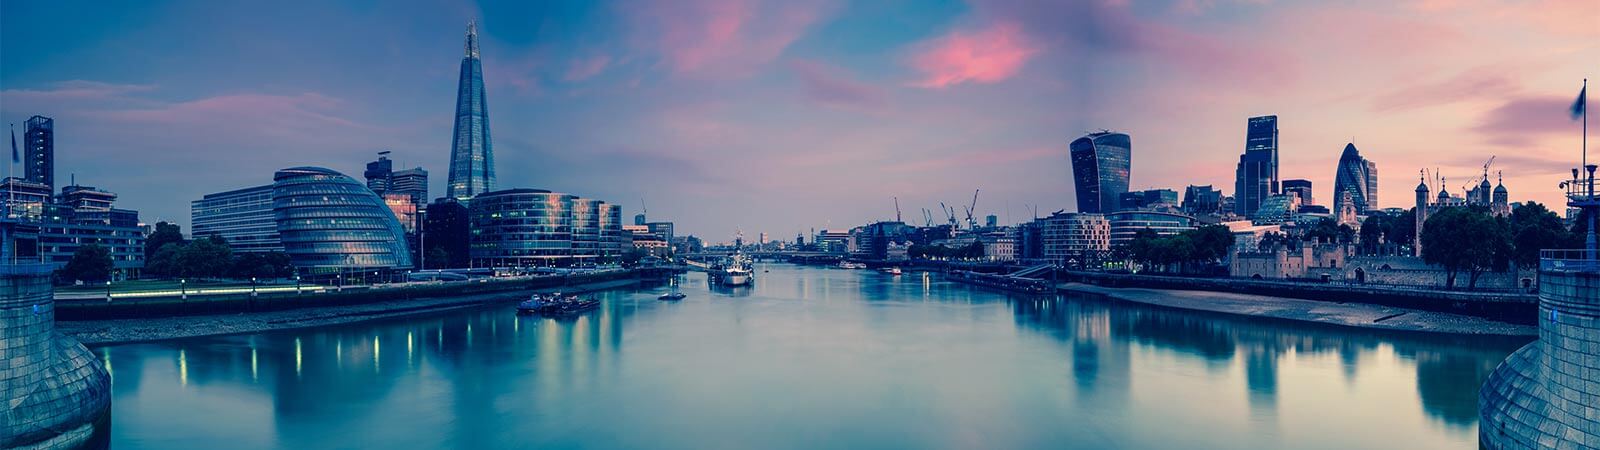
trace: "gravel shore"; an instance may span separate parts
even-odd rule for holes
[[[1057,286],[1062,290],[1106,296],[1113,299],[1174,308],[1303,321],[1364,328],[1455,334],[1538,337],[1537,326],[1506,323],[1473,316],[1355,303],[1342,303],[1219,292],[1135,288],[1111,288],[1079,283],[1065,283]]]
[[[57,321],[56,328],[63,333],[76,338],[87,345],[104,345],[218,335],[248,333],[314,327],[402,316],[430,314],[457,309],[516,302],[536,291],[591,292],[635,285],[638,280],[617,280],[606,282],[552,289],[393,301],[254,313],[156,318],[72,321]]]

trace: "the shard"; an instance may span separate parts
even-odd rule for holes
[[[476,25],[474,21],[469,22],[465,45],[465,54],[461,62],[449,174],[446,196],[465,201],[479,194],[492,190],[495,182],[493,155]]]

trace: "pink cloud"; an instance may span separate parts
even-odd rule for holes
[[[1013,23],[997,23],[976,32],[957,31],[936,39],[912,57],[911,66],[924,76],[912,85],[927,88],[943,88],[967,82],[983,84],[996,83],[1015,76],[1039,50],[1024,34],[1020,25]]]
[[[581,59],[574,61],[569,68],[564,77],[567,82],[578,81],[590,78],[602,72],[610,64],[610,58],[605,55],[598,55],[593,57]]]
[[[1568,111],[1575,98],[1568,98],[1563,96],[1546,95],[1514,98],[1486,113],[1474,130],[1484,135],[1491,144],[1509,146],[1528,146],[1540,137],[1554,134],[1569,133],[1575,136],[1581,134],[1581,126],[1570,118]]]
[[[885,103],[884,94],[881,89],[853,80],[842,74],[842,70],[817,61],[795,59],[789,62],[790,67],[802,81],[806,97],[814,102],[828,106],[855,109],[876,110],[882,108]]]
[[[705,78],[724,78],[749,76],[762,66],[776,59],[811,26],[832,10],[831,3],[816,3],[751,0],[665,0],[639,4],[629,4],[623,12],[638,25],[640,44],[660,54],[664,62],[675,74]]]
[[[885,167],[885,171],[898,172],[915,172],[1007,164],[1033,160],[1053,156],[1060,156],[1065,160],[1064,150],[1058,148],[1037,147],[1016,149],[976,151],[940,157],[922,158],[890,165]]]
[[[1497,98],[1517,92],[1522,86],[1508,75],[1508,71],[1500,67],[1485,66],[1463,72],[1443,81],[1408,86],[1380,95],[1373,100],[1373,109],[1380,112],[1386,112],[1450,104],[1474,98]]]

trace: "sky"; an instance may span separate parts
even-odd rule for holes
[[[306,165],[328,167],[356,177],[378,151],[392,151],[398,166],[430,170],[433,197],[443,196],[459,65],[467,20],[478,19],[499,188],[538,187],[621,203],[627,217],[647,206],[651,220],[675,221],[679,232],[717,242],[766,232],[774,239],[894,218],[896,196],[905,221],[921,225],[925,207],[941,222],[940,201],[962,211],[980,188],[976,216],[994,214],[1005,224],[1076,207],[1066,144],[1087,132],[1108,129],[1132,135],[1134,189],[1216,185],[1230,195],[1248,116],[1279,116],[1281,177],[1313,180],[1317,203],[1329,204],[1336,161],[1348,141],[1379,166],[1380,206],[1410,206],[1421,168],[1443,174],[1450,193],[1481,175],[1484,161],[1495,155],[1491,178],[1502,171],[1512,200],[1562,204],[1557,184],[1580,159],[1581,124],[1566,115],[1584,80],[1600,74],[1600,2],[1589,0],[1089,0],[1075,1],[983,0],[671,0],[494,2],[437,1],[194,2],[0,2],[0,119],[17,127],[34,114],[55,118],[58,185],[71,179],[119,193],[118,206],[140,210],[144,221],[189,222],[189,203],[203,194],[269,183],[276,169]]]

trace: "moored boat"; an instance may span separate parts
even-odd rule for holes
[[[687,297],[685,293],[679,292],[665,293],[658,297],[658,300],[667,301],[673,301],[680,300]]]

